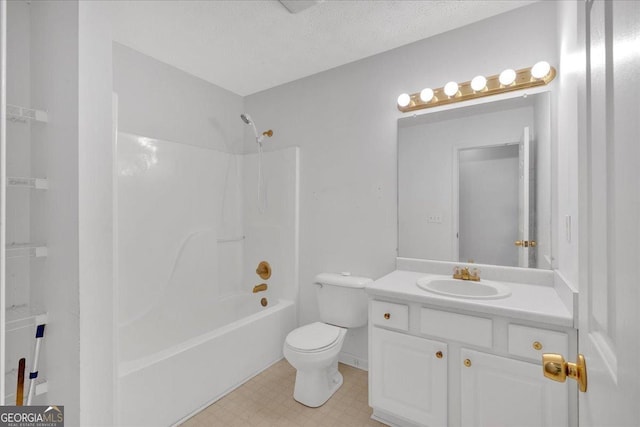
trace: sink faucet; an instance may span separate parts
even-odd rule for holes
[[[456,279],[471,281],[480,281],[480,273],[478,269],[474,267],[470,272],[469,267],[463,267],[455,266],[453,274],[453,278]]]

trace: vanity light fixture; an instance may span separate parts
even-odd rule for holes
[[[479,92],[485,90],[487,85],[487,80],[484,76],[480,75],[478,75],[472,79],[470,84],[473,91],[475,92]]]
[[[409,106],[411,99],[410,95],[406,93],[402,93],[404,94],[399,95],[397,100],[398,106],[402,107],[406,107]]]
[[[542,79],[546,77],[550,72],[551,71],[551,67],[549,63],[545,61],[541,61],[539,62],[538,62],[532,67],[531,72],[532,77],[536,79]]]
[[[420,100],[423,102],[427,103],[433,100],[434,96],[434,91],[430,88],[424,88],[420,93]]]
[[[458,83],[457,83],[453,81],[449,81],[444,87],[444,92],[449,98],[453,97],[458,93],[459,87]]]
[[[511,69],[506,69],[500,73],[499,77],[499,81],[501,85],[505,86],[509,86],[513,84],[515,82],[516,78],[516,74],[515,70]]]
[[[398,97],[397,108],[402,112],[407,112],[449,104],[512,91],[546,85],[556,77],[556,70],[547,61],[540,61],[532,67],[516,70],[508,69],[499,74],[486,77],[479,75],[473,78],[473,80],[461,83],[449,82],[443,87],[434,89],[426,88],[420,92],[411,94],[404,93]]]

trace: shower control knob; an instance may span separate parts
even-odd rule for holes
[[[256,274],[264,280],[269,279],[271,276],[272,272],[270,264],[266,261],[261,261],[258,266],[256,270]]]

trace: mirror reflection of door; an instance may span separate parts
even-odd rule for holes
[[[518,248],[514,244],[514,237],[518,236],[520,221],[519,195],[520,191],[520,163],[519,159],[520,143],[458,149],[458,186],[459,232],[458,236],[459,260],[479,263],[509,266],[519,266]]]
[[[519,220],[517,242],[521,242],[516,247],[518,254],[518,267],[536,267],[535,212],[535,172],[533,142],[530,138],[530,132],[528,127],[525,127],[519,143],[519,193],[518,197],[519,203]]]

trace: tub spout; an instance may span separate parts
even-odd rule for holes
[[[253,293],[257,293],[259,292],[266,291],[268,287],[266,283],[262,283],[253,287]]]

